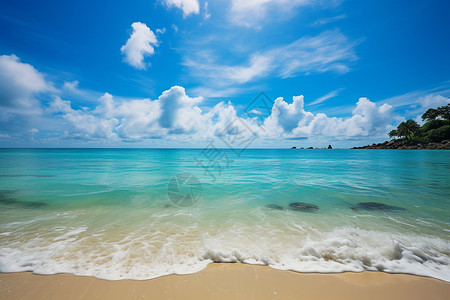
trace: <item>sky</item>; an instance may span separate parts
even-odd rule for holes
[[[450,103],[450,5],[449,1],[260,0],[191,0],[67,1],[45,0],[41,1],[1,0],[0,8],[0,147],[148,147],[161,148],[184,147],[202,148],[214,142],[217,147],[281,148],[290,147],[352,147],[388,140],[387,133],[402,121],[412,119],[421,122],[421,116],[426,110]]]

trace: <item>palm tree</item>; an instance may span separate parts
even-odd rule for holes
[[[397,128],[396,132],[396,136],[402,137],[406,137],[407,139],[411,139],[412,135],[416,134],[419,130],[420,129],[420,125],[415,121],[411,119],[410,119],[405,122],[400,123]],[[391,131],[389,134],[393,133]]]
[[[398,134],[397,130],[393,129],[395,130],[391,130],[388,134],[390,138],[397,136],[398,136]]]

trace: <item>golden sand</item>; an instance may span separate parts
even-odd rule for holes
[[[409,275],[374,272],[330,274],[306,274],[275,270],[268,267],[239,264],[211,264],[204,270],[198,273],[186,275],[172,275],[143,281],[131,280],[110,281],[98,279],[91,277],[82,277],[69,274],[47,275],[35,275],[28,272],[20,273],[0,274],[0,300],[28,299],[43,300],[56,299],[60,300],[91,299],[119,300],[132,299],[309,299],[359,299],[424,299],[428,300],[437,299],[450,300],[450,283],[435,279]]]

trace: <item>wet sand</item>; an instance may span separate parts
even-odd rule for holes
[[[128,299],[310,299],[411,299],[446,299],[450,299],[450,283],[435,279],[411,275],[391,274],[380,272],[347,273],[335,274],[309,274],[275,270],[265,266],[257,266],[241,264],[211,264],[204,270],[195,274],[181,275],[171,275],[143,281],[131,280],[108,281],[89,277],[82,277],[69,274],[45,275],[36,275],[29,272],[19,273],[0,274],[0,299],[21,300],[31,299],[38,300],[62,299],[66,300],[87,299],[123,300]]]

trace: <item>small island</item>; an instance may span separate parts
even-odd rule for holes
[[[397,128],[389,132],[389,137],[394,138],[392,140],[381,143],[358,147],[354,147],[351,149],[425,149],[446,150],[450,150],[450,104],[434,109],[428,109],[422,116],[422,120],[426,122],[421,126],[415,121],[411,119],[400,123]]]

